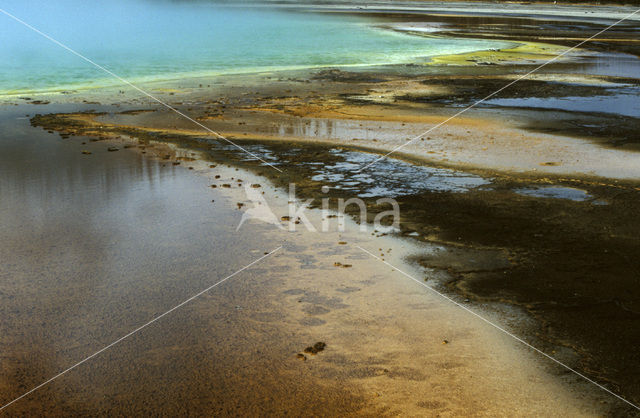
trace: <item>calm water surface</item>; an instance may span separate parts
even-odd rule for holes
[[[271,69],[369,65],[374,64],[415,62],[430,56],[446,53],[459,53],[482,49],[507,47],[509,42],[462,39],[428,39],[376,28],[368,20],[361,18],[228,7],[222,7],[211,2],[179,2],[142,0],[98,2],[84,2],[77,0],[64,0],[53,2],[26,0],[3,7],[9,12],[121,76],[134,81],[142,81],[224,73],[235,73]],[[44,90],[59,90],[110,85],[116,82],[91,65],[4,15],[0,15],[0,94],[16,94]]]
[[[98,142],[82,144],[82,138],[64,139],[31,126],[25,116],[38,107],[3,108],[0,114],[0,319],[0,406],[46,380],[259,257],[276,245],[264,242],[248,223],[238,235],[234,229],[243,213],[212,190],[205,179],[182,167],[164,166],[131,150],[107,152],[107,144]],[[257,266],[237,278],[154,325],[10,407],[9,414],[29,416],[49,414],[128,414],[160,412],[180,414],[212,411],[212,405],[226,405],[224,399],[251,404],[242,394],[228,392],[233,388],[252,393],[251,385],[265,386],[264,378],[274,380],[274,365],[253,365],[242,353],[252,341],[246,338],[247,333],[276,336],[278,332],[258,323],[264,334],[235,318],[237,305],[257,304],[265,283],[263,266]],[[248,369],[263,370],[253,374],[253,380],[245,382],[241,372],[234,374],[239,382],[229,384],[230,371]],[[92,151],[93,155],[82,155],[84,148]]]

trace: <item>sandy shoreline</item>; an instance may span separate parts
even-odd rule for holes
[[[156,409],[143,402],[152,402],[165,412],[186,413],[205,409],[224,414],[276,414],[284,408],[294,414],[363,416],[412,415],[484,416],[507,415],[598,415],[612,402],[608,397],[549,365],[511,338],[476,321],[472,316],[365,255],[356,245],[375,251],[382,247],[385,260],[418,278],[425,272],[404,260],[413,254],[433,251],[433,245],[420,245],[405,239],[359,232],[359,225],[347,219],[346,232],[312,233],[301,226],[294,232],[280,231],[274,227],[250,220],[232,241],[252,242],[247,257],[255,257],[282,244],[283,249],[262,265],[199,300],[130,341],[125,342],[12,407],[9,414],[68,413],[145,413]],[[193,209],[214,217],[234,228],[240,217],[236,202],[251,204],[239,183],[259,184],[275,214],[288,214],[287,195],[263,177],[225,164],[212,167],[206,156],[161,142],[126,148],[139,142],[121,139],[82,143],[87,137],[67,139],[44,138],[60,144],[78,161],[104,160],[103,153],[116,162],[144,152],[144,160],[171,167],[189,193],[202,195]],[[5,351],[4,373],[31,387],[53,370],[66,366],[108,342],[111,334],[124,334],[170,301],[149,307],[149,295],[129,306],[128,298],[114,300],[111,287],[93,289],[94,306],[78,318],[71,309],[71,319],[54,324],[56,346],[60,343],[57,361],[43,361],[43,353],[32,353],[23,342],[33,338],[49,341],[50,324],[29,324],[22,333],[7,332],[0,345],[13,341],[12,349]],[[508,317],[516,329],[522,329],[523,314],[511,308],[471,303],[474,311],[503,324]],[[178,288],[188,286],[191,293],[198,290],[197,270],[191,267]],[[48,366],[13,375],[10,369],[36,360],[45,362]],[[38,295],[32,294],[7,301],[7,309],[15,309]],[[143,292],[161,295],[176,286],[174,282],[156,283],[157,288]],[[302,350],[317,341],[325,342],[327,348],[314,356]],[[49,293],[47,305],[36,308],[44,313],[64,300]],[[3,392],[18,397],[21,387],[3,380]],[[318,210],[307,212],[311,223],[320,225],[322,216]],[[185,373],[167,371],[166,364],[180,364]],[[122,319],[106,328],[102,322],[113,315]],[[15,291],[9,283],[2,284],[3,297]],[[201,220],[195,217],[186,231],[192,234]],[[127,293],[128,285],[119,282],[114,291]],[[202,372],[189,376],[195,361]],[[204,244],[193,235],[186,238],[195,245]],[[49,319],[56,319],[62,308],[54,308]],[[174,216],[179,216],[181,203],[175,201]],[[167,154],[181,166],[165,163]],[[9,327],[22,316],[10,315]],[[106,151],[114,145],[121,149],[115,154]],[[91,332],[75,336],[77,327]],[[211,236],[220,245],[227,245],[223,239]],[[71,332],[74,344],[62,337]],[[334,263],[351,264],[349,268],[336,267]],[[180,243],[182,238],[176,234],[171,241]],[[214,377],[212,392],[205,391]],[[235,184],[232,188],[219,187],[224,183]],[[85,155],[79,151],[89,149],[93,154]],[[181,269],[170,274],[185,274]]]
[[[504,121],[499,111],[473,111],[450,120],[443,126],[435,127],[457,113],[455,110],[430,109],[426,115],[424,109],[407,101],[398,106],[398,98],[408,94],[420,94],[420,87],[414,82],[377,83],[362,94],[350,92],[350,96],[362,102],[367,101],[367,107],[331,95],[310,97],[309,91],[299,92],[302,96],[274,98],[265,93],[266,98],[226,97],[231,103],[224,105],[224,115],[218,113],[221,105],[215,100],[212,106],[205,93],[195,92],[185,94],[182,107],[190,110],[198,121],[233,141],[251,139],[340,145],[385,154],[394,150],[394,157],[416,159],[428,163],[470,170],[478,169],[543,177],[545,174],[598,180],[640,180],[640,172],[635,151],[619,148],[603,147],[600,143],[563,135],[535,133],[521,128],[526,118]],[[191,122],[168,110],[160,108],[152,111],[114,113],[107,115],[77,115],[79,122],[92,124],[98,134],[101,126],[107,129],[131,129],[146,133],[217,138]],[[253,76],[247,79],[240,77],[230,83],[229,90],[256,80]],[[296,87],[293,83],[274,83],[267,91],[274,89],[290,90]],[[129,104],[124,105],[133,110],[150,109]],[[232,104],[234,99],[245,102],[238,106]],[[306,88],[310,90],[321,87],[317,85]],[[425,89],[427,95],[435,90]],[[590,82],[605,83],[597,79]],[[392,91],[393,96],[384,96]]]
[[[394,249],[381,252],[388,262],[464,301],[468,296],[473,309],[516,332],[527,332],[535,345],[575,367],[635,399],[637,388],[632,385],[633,366],[627,373],[617,369],[631,358],[611,359],[612,363],[602,364],[610,352],[591,352],[595,340],[579,340],[580,326],[573,324],[577,334],[564,338],[566,329],[554,330],[562,316],[539,307],[546,293],[537,300],[523,300],[516,290],[502,292],[501,275],[513,270],[513,282],[530,278],[518,269],[546,278],[545,262],[555,267],[556,253],[577,244],[560,237],[570,237],[629,256],[638,243],[625,229],[624,218],[636,210],[640,171],[632,133],[620,148],[595,134],[585,138],[586,128],[569,133],[558,116],[543,134],[526,125],[539,116],[538,110],[508,111],[485,108],[471,111],[404,147],[397,156],[421,166],[451,169],[491,179],[490,187],[465,193],[406,196],[401,201],[406,212],[401,237],[361,234],[351,219],[346,233],[281,232],[269,226],[253,225],[263,242],[284,242],[285,249],[264,272],[276,278],[258,304],[237,320],[251,325],[261,315],[276,334],[291,337],[265,354],[285,378],[326,389],[339,382],[341,391],[306,393],[304,398],[320,414],[325,401],[336,411],[346,415],[438,415],[457,416],[598,415],[629,410],[593,385],[563,371],[515,341],[368,257],[355,247]],[[370,71],[294,71],[149,84],[152,93],[242,146],[263,144],[273,155],[282,156],[288,148],[298,148],[301,159],[330,165],[336,162],[320,154],[329,149],[389,152],[456,113],[458,107],[437,101],[448,95],[460,98],[466,75],[454,74],[441,83],[436,76],[377,68]],[[154,105],[140,95],[121,99],[116,91],[109,91],[31,98],[52,101],[51,105],[32,106],[28,115],[56,113],[56,101],[81,104],[87,110],[93,102],[106,113],[72,113],[32,118],[33,125],[78,141],[77,137],[96,139],[83,146],[92,149],[110,144],[139,144],[146,157],[187,166],[217,186],[226,212],[239,203],[249,205],[243,187],[219,187],[241,177],[244,183],[262,184],[275,213],[286,213],[285,183],[299,181],[302,197],[318,197],[320,181],[311,180],[313,172],[292,161],[283,163],[284,177],[240,158],[243,154],[222,149],[224,144],[178,115]],[[621,77],[559,72],[538,75],[536,83],[522,88],[526,95],[549,88],[545,83],[565,83],[573,93],[588,95],[630,81]],[[538,185],[578,188],[595,197],[585,203],[522,198],[512,191]],[[482,85],[472,90],[469,100],[509,77],[495,72],[511,69],[512,51],[506,51],[508,63],[483,68]],[[327,350],[301,360],[302,341],[326,341]],[[592,202],[605,202],[612,215],[602,221],[606,236],[588,229],[605,211]],[[259,396],[279,396],[295,411],[304,411],[303,406],[279,389]],[[560,300],[557,306],[592,306],[590,295]],[[635,266],[629,262],[611,272],[632,280]],[[230,384],[230,394],[241,396],[242,381]],[[489,267],[506,254],[510,266]],[[605,7],[594,17],[611,18],[615,13]],[[604,266],[621,266],[620,260],[603,257]],[[628,347],[636,336],[620,336],[621,345]],[[609,296],[615,300],[627,291],[626,284]],[[314,224],[322,222],[319,210],[309,212]],[[589,270],[590,253],[577,261]],[[256,327],[252,329],[257,340],[269,343]],[[611,124],[609,115],[586,115],[603,121]],[[635,307],[633,300],[622,303],[628,314]],[[569,277],[569,272],[553,271],[552,278]],[[617,124],[633,126],[635,119],[628,118]],[[446,256],[433,256],[434,248],[442,248]],[[393,10],[407,12],[416,8],[402,6]],[[352,268],[334,267],[338,259]],[[490,232],[481,222],[496,225]],[[621,326],[634,320],[624,316]],[[530,59],[530,49],[519,58]],[[406,237],[416,232],[418,241]],[[531,13],[519,7],[515,13]]]
[[[381,246],[385,261],[416,277],[421,277],[425,271],[406,261],[409,257],[435,249],[391,236],[374,236],[359,231],[360,225],[347,219],[346,232],[340,232],[333,226],[330,232],[309,232],[301,225],[293,232],[281,232],[268,225],[258,229],[274,244],[283,243],[284,249],[266,269],[267,277],[279,284],[264,297],[279,301],[259,304],[260,316],[277,316],[283,333],[308,335],[308,340],[320,339],[328,345],[324,352],[300,360],[290,344],[286,368],[324,387],[332,387],[335,378],[347,384],[343,389],[362,401],[340,407],[329,392],[327,400],[330,413],[362,416],[430,414],[488,416],[500,415],[508,411],[510,416],[547,415],[571,415],[598,416],[612,401],[589,384],[580,381],[549,364],[512,338],[485,324],[449,302],[410,281],[393,269],[376,262],[356,247],[361,246],[375,252]],[[250,205],[243,184],[260,184],[271,208],[278,216],[289,213],[286,194],[263,177],[250,172],[222,165],[210,168],[208,158],[174,146],[167,148],[160,142],[143,148],[149,158],[166,161],[167,152],[172,154],[171,160],[181,161],[220,189],[231,206],[235,200]],[[527,317],[508,306],[471,304],[471,308],[484,317],[501,324],[512,322],[521,333]],[[323,218],[319,210],[306,213],[312,224],[319,228]],[[242,186],[221,189],[221,184],[242,178]],[[336,261],[353,266],[349,268],[335,267]],[[327,413],[326,405],[318,408],[317,413]],[[516,395],[512,390],[513,386],[520,388]],[[120,140],[106,143],[123,144]]]
[[[545,373],[549,373],[548,369],[549,365],[545,363],[544,359],[536,359],[534,354],[530,360],[532,363],[527,362],[525,368],[524,375],[515,374],[514,370],[517,366],[522,368],[523,360],[521,356],[526,356],[531,357],[531,353],[521,347],[518,348],[518,343],[512,342],[506,346],[512,347],[511,349],[520,354],[511,354],[516,356],[511,364],[505,369],[500,369],[498,364],[493,364],[487,369],[478,370],[467,362],[463,362],[464,366],[457,365],[451,370],[455,372],[455,385],[460,391],[462,397],[451,404],[441,401],[448,396],[444,393],[423,402],[422,406],[410,406],[398,407],[399,403],[405,404],[413,396],[406,393],[411,393],[415,390],[417,377],[415,376],[403,379],[398,377],[394,378],[394,382],[390,387],[388,382],[384,381],[380,383],[375,383],[372,381],[377,379],[357,379],[354,381],[368,388],[367,390],[376,393],[384,388],[385,392],[390,395],[390,399],[386,398],[383,400],[377,400],[373,403],[382,409],[374,409],[372,413],[378,413],[381,411],[392,411],[406,413],[417,413],[424,412],[424,407],[432,407],[437,409],[441,408],[452,413],[453,415],[468,414],[474,411],[485,410],[481,414],[492,415],[506,408],[511,411],[516,411],[519,404],[523,402],[530,406],[533,401],[543,409],[536,411],[544,415],[550,415],[559,409],[566,408],[570,405],[575,405],[570,408],[579,408],[572,412],[565,410],[570,415],[577,413],[581,415],[596,411],[598,403],[604,406],[609,404],[605,395],[604,399],[599,393],[593,391],[593,387],[581,384],[577,386],[575,382],[572,383],[570,392],[559,396],[559,393],[563,393],[560,388],[551,385],[551,382],[542,377]],[[420,330],[420,335],[429,335],[432,340],[437,333],[446,333],[445,329],[439,329],[437,318],[441,316],[452,317],[459,317],[459,323],[468,323],[469,319],[465,319],[465,312],[455,312],[457,307],[447,306],[448,302],[441,302],[436,314],[434,317],[430,316],[411,320],[407,324],[402,326],[402,330],[416,327],[414,321],[424,324],[429,328],[429,332],[425,329]],[[400,350],[402,347],[402,351],[407,353],[401,357],[392,364],[395,366],[383,367],[382,373],[386,370],[393,370],[388,367],[406,367],[407,362],[416,361],[415,354],[415,350],[419,350],[425,344],[430,344],[425,339],[416,339],[415,335],[404,342],[402,346],[397,346],[397,344],[392,344],[391,340],[385,343],[381,342],[382,335],[376,334],[377,342],[368,344],[381,344],[382,347],[396,347],[395,350]],[[524,382],[514,382],[510,379],[523,379],[530,380],[532,375],[540,376],[533,379],[539,382],[543,379],[546,383],[542,385],[545,389],[553,387],[552,391],[543,393],[537,391],[543,390],[536,385],[531,388],[532,392],[528,392],[524,395],[527,399],[515,401],[511,394],[509,396],[509,402],[516,401],[507,405],[507,399],[496,398],[499,393],[514,385],[520,386],[524,385]],[[492,354],[498,349],[497,345],[506,343],[505,338],[508,340],[510,338],[497,335],[490,329],[484,329],[484,331],[475,329],[474,334],[467,346],[469,351],[474,349],[475,355],[480,355],[474,347],[478,344],[484,347],[491,347]],[[148,117],[159,116],[155,114],[147,112],[125,112],[125,115],[113,115],[115,118],[106,118],[102,117],[96,118],[98,124],[83,134],[91,136],[91,133],[102,136],[111,127],[117,131],[122,128],[116,125],[111,125],[117,119],[123,117],[131,119],[131,118],[147,116]],[[388,238],[390,241],[384,244],[380,244],[376,240],[375,246],[381,245],[385,247],[394,248],[394,256],[393,261],[394,265],[399,266],[403,269],[412,269],[412,271],[416,271],[414,266],[406,264],[406,258],[421,252],[424,253],[424,249],[420,250],[414,248],[410,251],[404,252],[398,251],[398,246],[403,247],[406,243],[399,242],[392,238]],[[505,370],[497,375],[493,374],[497,379],[499,377],[501,383],[488,384],[486,380],[483,380],[482,385],[487,385],[487,388],[483,389],[484,393],[478,392],[480,388],[473,386],[468,386],[464,383],[466,380],[463,376],[468,372],[470,376],[481,375],[489,370]],[[327,238],[322,233],[321,242],[317,242],[314,234],[298,233],[300,241],[296,245],[306,245],[316,249],[316,245],[321,245],[329,246],[329,242],[325,239],[332,239],[336,241],[345,240],[349,242],[356,241],[362,238],[357,238],[358,234],[347,238],[343,235]],[[171,137],[182,137],[184,141],[185,130],[181,129],[164,131],[160,126],[164,123],[173,123],[176,121],[168,119],[167,114],[163,112],[159,119],[151,118],[154,122],[149,126],[154,126],[154,129],[160,129],[161,134]],[[358,264],[362,262],[369,264],[359,253],[351,248],[349,253],[351,254],[347,259],[349,263],[354,265],[354,271],[361,269]],[[597,399],[593,404],[591,400],[585,404],[575,404],[572,398],[577,393],[589,393]],[[428,361],[417,368],[420,370],[427,370],[435,364],[449,364],[446,359],[439,360],[435,360],[430,356]],[[327,321],[327,326],[331,326],[331,329],[336,330],[341,329],[345,335],[353,335],[344,330],[350,324],[344,324],[340,325],[340,322],[331,322]],[[246,196],[243,196],[242,189],[234,189],[237,190],[230,200],[237,200],[246,204],[250,204],[250,202],[246,202]],[[204,168],[202,162],[198,168],[197,162],[182,162],[183,165],[195,166],[197,171],[203,171],[206,173],[208,170]],[[513,320],[521,324],[515,328],[521,332],[527,329],[522,327],[524,317],[518,314]],[[540,403],[535,399],[547,399],[552,392],[558,404],[545,402]],[[434,381],[421,376],[422,383],[431,385],[435,384],[438,387],[442,387],[438,380]],[[582,182],[603,182],[603,178],[591,177],[584,177]],[[271,193],[280,194],[281,203],[285,201],[278,188],[270,192],[269,201],[273,202],[274,195]],[[426,296],[419,291],[416,293],[415,288],[411,293],[418,299]],[[226,177],[233,177],[234,169],[230,168],[226,174],[223,174],[223,179]],[[317,286],[311,287],[301,287],[308,292],[317,292]],[[390,294],[398,293],[398,289],[390,288],[385,288],[384,291]],[[362,272],[365,276],[373,274],[378,269],[374,267],[372,271],[363,270]],[[165,151],[159,150],[158,157],[167,161]],[[257,182],[264,183],[266,178],[259,176],[250,182]],[[577,361],[577,359],[570,354],[562,360],[565,361]],[[192,136],[202,138],[202,134],[198,132],[194,132],[191,134],[187,133],[186,137]],[[83,117],[79,120],[90,121],[94,119],[89,115],[80,115]],[[371,308],[371,304],[366,304],[358,309],[366,309],[370,314]],[[242,172],[241,177],[247,182],[246,177],[252,178],[250,174],[246,172]],[[406,312],[400,316],[406,318],[412,318],[412,312]],[[486,400],[479,404],[472,400],[479,397]],[[339,342],[340,346],[349,344],[346,336],[345,339]],[[395,358],[399,355],[397,351],[393,351],[388,355]],[[532,412],[529,406],[522,412],[525,415]],[[511,355],[505,352],[498,357],[503,359]],[[407,347],[408,341],[417,342],[417,345]],[[382,300],[383,295],[380,293],[375,296],[376,300]],[[489,361],[486,355],[477,358],[485,361]],[[463,354],[461,353],[458,355],[467,359],[468,353]],[[215,184],[226,180],[219,180],[211,179]],[[494,311],[489,310],[484,313],[491,316]],[[437,372],[434,370],[435,375],[442,377],[442,372]],[[319,279],[311,279],[309,286],[317,281]],[[127,123],[127,129],[132,129],[133,124]],[[244,141],[238,137],[234,137],[234,140],[240,140],[244,146]],[[255,139],[255,135],[248,134],[247,137]],[[431,386],[425,386],[423,390],[433,390],[433,388],[427,389]],[[347,351],[352,355],[354,348],[352,348]],[[148,153],[153,151],[145,147],[145,151]],[[176,160],[176,157],[170,157],[168,161]],[[329,259],[326,264],[332,265],[333,262]],[[496,387],[504,387],[496,392],[495,390]],[[358,363],[366,363],[366,360],[362,359]],[[143,132],[150,133],[146,129],[137,133]],[[264,168],[258,171],[263,171],[271,169]],[[477,360],[470,360],[474,365]],[[315,223],[319,223],[319,219],[315,219]],[[440,240],[436,238],[434,242],[436,243]],[[380,314],[387,311],[384,308]],[[467,369],[463,374],[461,369]],[[459,169],[460,165],[453,165]],[[500,322],[500,318],[496,317],[496,320]],[[449,381],[447,385],[454,384]],[[397,127],[397,122],[392,125]],[[341,254],[346,254],[342,249]],[[404,385],[409,385],[403,390]],[[215,173],[220,172],[216,168]],[[487,331],[490,335],[484,335]],[[378,384],[384,384],[380,388]],[[534,326],[529,332],[536,328]],[[108,119],[110,122],[103,122]],[[233,162],[231,159],[226,162]],[[63,128],[62,132],[67,132]],[[69,132],[73,134],[73,129]],[[143,133],[142,138],[146,138]],[[405,302],[401,302],[402,307]],[[298,256],[305,257],[303,254]],[[555,350],[559,349],[556,345]],[[146,125],[149,125],[146,119]],[[162,121],[162,124],[156,122]],[[514,170],[508,170],[510,173]],[[308,274],[305,270],[305,276]],[[492,308],[495,309],[495,303]],[[475,333],[481,333],[477,336]],[[379,373],[373,371],[370,373]],[[607,184],[611,183],[610,179]],[[562,354],[567,356],[568,353]],[[551,374],[555,375],[556,371]],[[299,285],[296,289],[300,289]],[[360,315],[364,315],[363,311]],[[438,359],[438,355],[434,354]],[[505,377],[508,373],[509,377]],[[554,379],[558,379],[557,375]],[[134,138],[137,135],[133,134]],[[416,328],[416,331],[421,328]],[[535,175],[538,177],[541,175]],[[379,348],[374,350],[380,350]],[[452,376],[448,378],[454,378]],[[450,386],[444,386],[448,388]],[[363,411],[359,411],[361,414]],[[355,312],[353,315],[356,316]],[[275,138],[270,139],[275,140]]]

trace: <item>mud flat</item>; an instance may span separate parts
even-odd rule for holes
[[[74,134],[66,138],[29,126],[26,118],[20,124],[11,123],[13,142],[2,144],[3,158],[9,159],[2,183],[3,278],[2,289],[2,404],[7,402],[257,258],[281,246],[274,255],[5,409],[9,415],[60,414],[202,413],[233,414],[330,414],[366,416],[405,414],[496,415],[508,410],[511,415],[550,414],[597,415],[607,410],[612,399],[550,366],[498,330],[472,322],[468,314],[363,252],[358,246],[372,251],[413,277],[426,277],[423,268],[405,261],[408,256],[441,252],[441,247],[358,230],[360,226],[347,218],[345,231],[312,232],[283,220],[281,228],[249,220],[236,231],[243,214],[237,203],[249,205],[244,184],[259,185],[275,214],[288,215],[287,198],[276,181],[211,156],[185,142],[177,146],[169,142]],[[468,304],[488,318],[522,327],[528,317],[506,305],[496,309],[475,301]],[[309,211],[309,222],[319,227],[323,216],[319,211]],[[8,116],[12,123],[26,111],[22,107]]]
[[[426,164],[424,160],[384,160],[362,173],[354,173],[362,166],[377,159],[377,155],[341,144],[254,140],[242,139],[242,147],[281,169],[281,173],[250,157],[226,142],[193,134],[106,124],[107,115],[68,114],[34,118],[33,124],[72,135],[89,134],[104,138],[122,135],[147,142],[168,142],[197,151],[216,164],[229,164],[268,178],[278,190],[286,190],[289,183],[295,183],[297,196],[302,199],[313,198],[318,202],[325,197],[335,203],[338,198],[362,197],[367,203],[367,219],[360,219],[357,206],[348,209],[357,221],[364,223],[388,208],[375,203],[379,197],[394,197],[400,204],[402,216],[399,234],[437,248],[433,251],[418,250],[409,255],[414,263],[423,267],[420,276],[439,289],[457,294],[475,306],[484,307],[486,303],[518,307],[537,321],[521,321],[516,331],[527,335],[529,341],[570,365],[626,394],[633,394],[635,371],[627,373],[635,362],[634,350],[618,350],[622,346],[632,346],[639,336],[634,334],[636,273],[633,256],[637,248],[634,236],[628,233],[637,229],[633,216],[638,209],[639,182],[589,177],[500,171],[439,164]],[[217,187],[233,183],[216,179]],[[163,154],[167,163],[178,160]],[[329,185],[331,191],[324,193],[320,188]],[[387,233],[372,231],[379,238]]]

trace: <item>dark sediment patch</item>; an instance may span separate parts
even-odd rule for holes
[[[530,109],[550,114],[547,118],[531,118],[520,127],[529,131],[568,136],[581,139],[589,139],[603,146],[613,148],[622,148],[634,151],[640,151],[640,135],[637,130],[640,125],[640,118],[612,114],[594,113],[565,112],[554,110],[541,111],[537,109]]]
[[[152,112],[155,110],[151,109],[133,109],[131,110],[126,110],[119,112],[120,114],[125,115],[135,115]]]
[[[429,86],[448,87],[451,91],[443,94],[435,93],[428,95],[407,95],[396,98],[414,102],[419,102],[468,105],[482,99],[504,87],[512,81],[504,78],[479,78],[474,76],[464,77],[449,77],[435,76],[422,80],[422,84]],[[570,83],[524,79],[519,81],[512,87],[501,90],[498,97],[502,98],[545,97],[586,97],[598,95],[602,96],[613,94],[610,88],[601,86],[581,85]]]
[[[325,69],[317,72],[311,76],[311,79],[316,80],[321,80],[334,82],[351,83],[380,83],[388,80],[388,77],[380,75],[372,74],[365,72],[350,72],[338,69]]]
[[[304,349],[304,352],[310,354],[314,355],[319,353],[323,351],[326,347],[326,343],[322,342],[318,342],[313,345],[314,346],[309,346]]]

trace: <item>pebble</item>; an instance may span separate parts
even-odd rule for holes
[[[304,352],[307,353],[314,354],[314,355],[322,351],[326,348],[326,344],[323,342],[318,342],[311,346],[310,346],[304,349]]]

